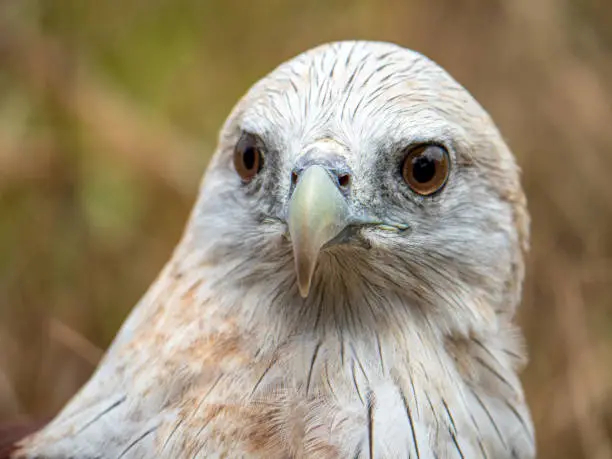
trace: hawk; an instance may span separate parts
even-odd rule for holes
[[[324,44],[287,61],[253,86],[234,108],[224,125],[182,239],[156,281],[132,311],[89,382],[46,427],[16,444],[12,457],[25,458],[373,458],[534,458],[534,432],[518,374],[525,361],[521,335],[512,321],[521,295],[529,219],[515,159],[488,114],[463,87],[427,57],[396,45],[382,42],[349,41]]]

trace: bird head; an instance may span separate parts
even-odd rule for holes
[[[353,323],[399,318],[403,314],[439,315],[452,328],[466,317],[481,317],[501,312],[512,313],[519,297],[523,273],[523,253],[527,245],[527,215],[516,162],[491,119],[471,95],[435,63],[421,55],[392,44],[367,42],[341,42],[320,46],[283,64],[253,86],[236,106],[222,128],[217,149],[208,170],[185,237],[185,250],[202,253],[216,272],[208,275],[213,284],[241,298],[256,297],[263,308],[275,304],[295,312],[294,322],[335,317],[334,322]]]
[[[467,92],[436,64],[419,54],[391,44],[367,42],[339,42],[315,48],[283,64],[253,86],[237,104],[224,125],[182,241],[162,273],[130,315],[89,383],[46,429],[21,445],[36,457],[65,457],[78,450],[81,456],[140,454],[156,457],[153,445],[172,445],[182,452],[253,457],[304,456],[321,457],[322,451],[336,451],[330,457],[358,457],[366,440],[371,456],[402,457],[423,452],[421,457],[476,456],[477,446],[492,457],[533,457],[533,431],[514,369],[523,361],[511,320],[520,295],[529,221],[515,161],[491,119]]]

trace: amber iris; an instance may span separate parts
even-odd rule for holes
[[[234,152],[234,165],[236,170],[243,181],[248,182],[252,180],[260,171],[263,165],[263,151],[260,140],[257,136],[250,134],[244,133],[236,145]]]
[[[438,191],[444,187],[448,178],[450,165],[450,160],[447,150],[440,146],[436,145],[422,145],[409,150],[404,160],[402,167],[402,172],[403,178],[413,191],[424,196],[430,195]]]

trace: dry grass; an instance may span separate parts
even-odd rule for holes
[[[533,218],[532,250],[521,316],[532,358],[524,379],[535,419],[541,456],[561,458],[612,458],[612,59],[612,7],[595,0],[402,1],[268,2],[169,0],[106,2],[3,0],[0,9],[0,419],[55,413],[87,378],[126,314],[159,270],[179,236],[220,124],[234,102],[252,82],[283,60],[315,44],[334,39],[365,38],[394,41],[423,52],[446,67],[493,115],[521,163]]]

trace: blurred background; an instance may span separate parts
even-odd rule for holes
[[[77,0],[0,0],[0,421],[53,415],[86,380],[127,314],[157,274],[179,238],[220,127],[232,106],[251,84],[281,62],[310,47],[330,40],[356,38],[392,41],[417,50],[434,59],[467,87],[492,115],[519,160],[532,214],[532,248],[520,321],[527,336],[531,360],[523,376],[536,427],[541,458],[612,458],[612,4],[603,0],[293,1],[106,0],[97,2]]]

